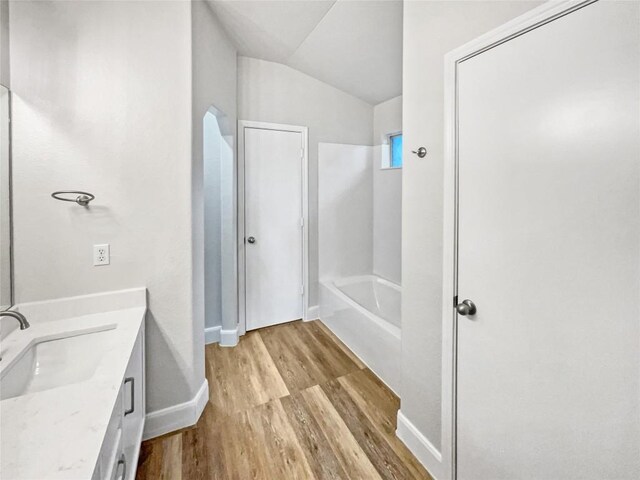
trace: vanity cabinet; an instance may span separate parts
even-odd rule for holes
[[[138,334],[121,384],[117,402],[111,417],[96,466],[91,480],[135,480],[136,470],[144,426],[145,412],[144,323]]]

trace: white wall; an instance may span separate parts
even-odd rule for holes
[[[202,157],[192,153],[192,145],[201,145],[202,115],[196,107],[223,99],[221,108],[233,113],[236,74],[222,69],[203,73],[192,67],[192,2],[87,2],[11,2],[11,70],[14,105],[15,224],[17,301],[24,302],[141,286],[149,289],[149,313],[147,319],[147,411],[152,412],[193,399],[204,379],[204,356],[202,212]],[[89,209],[51,199],[50,193],[59,189],[85,189],[97,195]],[[92,267],[92,244],[111,243],[111,266]],[[216,91],[215,99],[203,84]]]
[[[10,151],[9,98],[9,91],[5,88],[0,86],[0,310],[10,307],[12,302],[11,261],[11,211],[10,207],[11,203],[10,180],[10,159],[9,155]]]
[[[208,111],[203,120],[203,153],[204,183],[203,187],[204,201],[204,246],[205,330],[205,342],[210,343],[206,337],[207,329],[222,325],[222,226],[221,183],[221,145],[224,141],[215,114]]]
[[[238,321],[235,307],[237,303],[236,272],[234,266],[236,242],[234,207],[235,184],[233,136],[223,136],[218,121],[217,112],[212,109],[203,118],[204,202],[204,251],[205,321],[205,343],[211,343],[220,341],[220,331],[224,319],[234,325]]]
[[[225,145],[218,143],[218,152],[228,152],[227,143],[235,150],[235,137],[237,121],[237,52],[207,2],[196,1],[192,3],[193,107],[193,121],[192,209],[194,230],[193,243],[194,304],[201,308],[197,315],[206,316],[207,327],[225,324],[225,328],[234,328],[237,322],[237,315],[227,315],[223,318],[222,299],[235,295],[235,283],[228,280],[229,274],[235,278],[235,272],[221,272],[224,262],[222,255],[223,240],[218,237],[219,245],[205,247],[205,212],[207,216],[209,234],[222,229],[221,208],[204,209],[203,198],[208,197],[210,207],[215,194],[220,201],[223,188],[234,182],[233,170],[221,179],[223,163],[219,163],[217,170],[219,181],[209,176],[208,186],[219,191],[204,193],[203,117],[212,107]],[[225,218],[227,224],[234,219]],[[205,249],[211,255],[205,257]],[[234,246],[236,240],[230,239]],[[217,220],[209,216],[216,215]]]
[[[363,145],[370,145],[372,134],[373,106],[307,75],[281,64],[245,57],[238,57],[238,118],[248,120],[309,126],[309,243],[309,255],[310,306],[317,304],[318,256],[318,142],[326,142]]]
[[[9,4],[8,0],[0,0],[0,84],[10,88],[10,39],[9,16]]]
[[[373,265],[373,241],[372,237],[373,219],[372,147],[368,146],[325,143],[318,143],[318,185],[319,279],[336,278],[372,273]]]
[[[387,136],[391,133],[397,133],[402,131],[402,94],[379,104],[375,105],[373,112],[373,145],[387,144],[388,140]]]
[[[0,96],[0,207],[0,308],[9,306],[11,302],[11,246],[10,214],[9,165],[9,125],[7,121],[9,113],[8,93],[2,92]],[[5,0],[0,0],[0,84],[10,88],[10,67],[9,60],[10,56],[9,27],[9,3]]]
[[[373,134],[374,156],[373,167],[373,240],[373,273],[399,284],[401,283],[401,276],[402,192],[402,169],[391,169],[382,167],[389,164],[389,153],[388,134],[402,132],[402,95],[379,104],[374,107]]]
[[[235,138],[231,135],[225,135],[221,144],[220,159],[220,175],[222,180],[220,184],[221,230],[221,327],[228,332],[232,332],[238,328],[238,300],[237,239],[237,165],[235,159]],[[225,345],[230,346],[234,344],[233,335],[227,334]]]
[[[404,4],[403,105],[403,120],[404,144],[402,242],[403,381],[401,411],[436,448],[440,448],[441,439],[442,283],[443,186],[443,54],[538,5],[541,2],[511,1],[496,2],[488,1],[431,1],[425,2],[411,1]],[[420,146],[426,146],[430,153],[421,160],[410,152]]]
[[[18,2],[11,3],[11,70],[14,99],[13,123],[16,291],[18,303],[141,286],[148,286],[150,311],[147,326],[147,349],[148,411],[152,411],[191,399],[203,378],[202,346],[194,341],[198,330],[192,311],[190,172],[191,139],[190,10],[188,3],[81,2]],[[89,209],[51,199],[50,192],[63,189],[82,189],[97,195]],[[108,242],[111,246],[111,266],[92,267],[92,244]]]
[[[374,149],[372,169],[373,167],[373,273],[401,285],[402,251],[402,169],[381,168],[382,156],[388,156],[389,145],[377,145]]]

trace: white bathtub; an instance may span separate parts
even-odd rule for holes
[[[374,275],[360,276],[320,281],[320,319],[331,330],[372,370],[395,392],[399,392],[401,380],[400,358],[401,348],[401,315],[400,311],[401,287]]]

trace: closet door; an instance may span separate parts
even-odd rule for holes
[[[245,146],[245,275],[246,301],[246,329],[251,330],[299,319],[303,317],[303,211],[302,206],[303,176],[303,137],[301,132],[261,128],[245,128],[244,138]]]
[[[459,183],[458,188],[458,301],[471,300],[477,308],[476,315],[458,315],[457,364],[457,471],[459,480],[504,480],[640,479],[640,3],[599,1],[568,14],[465,61],[458,66]]]

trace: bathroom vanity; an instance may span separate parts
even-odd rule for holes
[[[1,443],[0,477],[14,480],[23,479],[51,480],[55,479],[126,480],[134,479],[145,419],[144,321],[146,310],[146,290],[142,288],[104,294],[19,305],[17,309],[29,319],[31,327],[25,330],[12,329],[2,340],[0,348],[0,401]],[[3,318],[4,323],[12,320]]]

